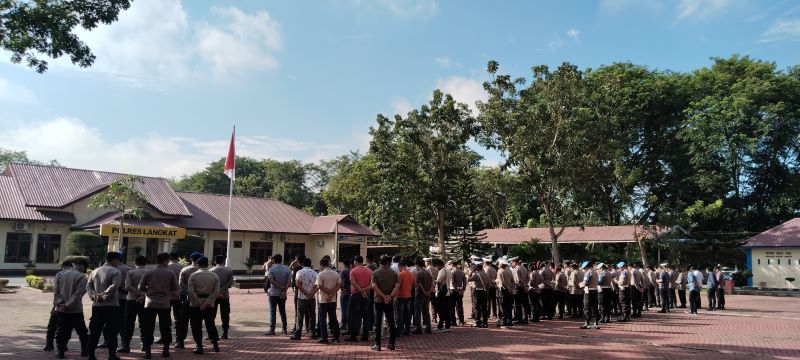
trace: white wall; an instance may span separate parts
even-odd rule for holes
[[[758,287],[760,282],[766,282],[766,288],[783,288],[796,289],[800,288],[800,256],[800,247],[779,247],[774,248],[752,248],[753,286]],[[792,277],[796,279],[792,284],[784,279],[788,277]],[[777,263],[780,258],[780,264]]]
[[[66,256],[66,239],[69,232],[69,225],[65,224],[43,223],[29,223],[29,227],[27,232],[31,233],[32,242],[31,240],[30,259],[35,261],[36,257],[38,234],[61,234],[60,260]],[[6,247],[6,237],[9,232],[14,232],[14,221],[0,221],[0,269],[7,270],[24,270],[24,263],[4,263]],[[54,270],[59,269],[58,263],[37,263],[36,269],[47,270]]]

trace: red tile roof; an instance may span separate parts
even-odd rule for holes
[[[22,195],[18,190],[12,177],[0,175],[0,219],[8,220],[29,221],[44,221],[55,222],[74,223],[75,221],[73,214],[69,213],[50,211],[36,211],[34,208],[26,207]]]
[[[621,226],[590,226],[583,229],[579,227],[567,227],[558,239],[558,243],[584,243],[599,242],[608,243],[635,242],[634,234],[636,230],[636,226],[632,225],[623,225]],[[540,243],[550,243],[550,234],[548,228],[499,228],[497,229],[487,229],[479,232],[479,236],[485,236],[481,241],[489,243],[500,244],[516,244],[530,241],[538,238]],[[557,233],[561,228],[556,228]]]
[[[41,165],[12,163],[7,166],[6,173],[12,176],[24,200],[24,204],[29,207],[62,208],[70,204],[87,197],[103,189],[111,182],[125,175],[123,174]],[[144,194],[147,202],[156,210],[165,215],[176,216],[193,216],[163,178],[142,177],[143,183],[136,185],[137,189]]]
[[[231,230],[236,231],[242,231],[288,233],[307,233],[315,217],[297,208],[279,201],[265,198],[245,197],[234,196],[233,201],[232,223]],[[177,192],[178,196],[183,200],[193,216],[189,218],[178,219],[170,222],[179,227],[210,230],[227,229],[228,207],[229,196],[225,195],[185,192]]]
[[[338,234],[351,235],[380,236],[380,233],[358,223],[349,215],[336,215],[334,216],[322,216],[316,217],[314,221],[309,228],[308,233],[313,234],[328,234],[338,231]],[[339,219],[338,229],[336,229],[336,220]]]
[[[746,248],[755,247],[800,247],[800,218],[794,218],[764,232],[754,236],[744,242],[745,243],[741,246]]]

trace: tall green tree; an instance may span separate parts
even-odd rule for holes
[[[453,220],[448,216],[467,200],[460,196],[458,189],[464,187],[458,183],[464,181],[470,182],[471,170],[477,166],[481,157],[475,152],[468,148],[466,144],[477,132],[475,121],[466,105],[457,102],[450,96],[436,89],[429,103],[408,113],[405,117],[397,115],[392,120],[380,114],[377,119],[378,125],[369,131],[373,137],[370,148],[378,163],[378,172],[388,205],[399,199],[411,200],[403,206],[391,205],[410,212],[413,226],[426,220],[419,215],[430,211],[436,232],[436,238],[442,256],[446,256],[445,242]]]
[[[553,261],[560,262],[560,256],[557,241],[566,226],[581,223],[587,207],[582,200],[591,186],[592,179],[586,176],[587,161],[591,161],[594,144],[588,141],[590,132],[594,131],[591,112],[584,102],[586,95],[586,85],[582,73],[573,65],[565,63],[552,72],[546,65],[533,67],[533,77],[529,86],[524,87],[525,78],[512,79],[509,75],[497,75],[499,63],[492,61],[488,65],[488,72],[495,78],[483,85],[489,93],[488,101],[478,104],[481,111],[479,118],[483,131],[480,138],[482,143],[491,148],[500,150],[506,157],[506,165],[517,169],[526,187],[529,187],[543,213],[545,222],[549,230]]]
[[[42,54],[54,60],[68,54],[72,63],[82,67],[88,67],[92,65],[96,57],[88,46],[76,35],[75,30],[81,28],[88,30],[94,29],[100,24],[110,24],[117,20],[120,12],[130,7],[130,0],[0,0],[0,47],[11,53],[11,62],[16,63],[23,62],[41,74],[48,69],[48,61],[41,59]]]
[[[26,151],[19,151],[7,150],[0,147],[0,172],[3,172],[8,164],[14,162],[18,163],[37,164],[45,164],[45,163],[34,160],[29,159]],[[58,160],[51,160],[46,164],[54,166],[59,166]]]

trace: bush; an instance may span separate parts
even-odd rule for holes
[[[81,260],[85,261],[88,264],[92,264],[91,260],[88,256],[76,255],[69,255],[64,258],[64,261],[69,261],[74,263]]]
[[[191,235],[187,235],[184,239],[178,240],[172,244],[171,251],[178,253],[180,257],[188,258],[190,254],[194,252],[198,252],[202,253],[204,249],[204,239],[198,236]]]
[[[43,289],[45,284],[45,279],[42,277],[33,275],[29,275],[25,277],[25,281],[27,282],[28,286],[34,288],[39,289]]]
[[[0,278],[0,288],[2,288],[8,285],[9,283],[9,279]]]
[[[41,290],[44,292],[53,292],[54,290],[54,285],[51,283],[47,283],[46,286],[45,284]]]
[[[102,238],[95,234],[88,232],[71,232],[67,237],[66,250],[69,255],[77,255],[87,257],[90,264],[98,264],[102,262],[106,254]]]
[[[752,278],[753,276],[753,274],[751,270],[747,269],[741,274],[746,278]]]

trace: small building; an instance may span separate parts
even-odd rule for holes
[[[604,244],[619,243],[633,243],[637,242],[635,234],[642,231],[642,227],[633,225],[623,225],[619,226],[601,226],[573,227],[566,227],[558,239],[559,244],[579,243],[583,244],[590,243],[600,243]],[[480,241],[492,244],[497,255],[507,255],[509,247],[537,239],[542,244],[550,244],[550,235],[549,228],[495,228],[482,230],[477,234]],[[556,231],[561,230],[557,227]]]
[[[739,247],[746,253],[746,260],[747,268],[751,269],[753,276],[748,281],[748,285],[768,288],[789,289],[798,289],[800,278],[800,218],[795,218],[750,238]],[[786,278],[793,278],[796,280],[789,282]]]
[[[145,215],[140,219],[125,219],[124,234],[120,242],[119,229],[119,214],[110,210],[89,207],[90,197],[107,190],[108,184],[124,174],[51,166],[11,163],[0,176],[0,272],[22,272],[27,261],[36,262],[37,270],[56,271],[60,262],[67,255],[66,240],[71,231],[90,231],[102,236],[108,250],[125,250],[129,262],[138,255],[144,255],[152,262],[158,252],[169,252],[173,244],[188,235],[194,235],[204,239],[198,250],[208,255],[225,255],[227,250],[227,226],[229,197],[225,195],[174,191],[164,178],[144,177],[137,188],[145,197],[145,203],[140,205]],[[273,199],[234,196],[232,200],[231,240],[232,244],[230,263],[234,270],[245,270],[243,263],[248,257],[261,265],[270,254],[283,254],[284,259],[303,254],[317,262],[324,254],[340,260],[357,255],[366,256],[367,242],[381,234],[358,223],[350,215],[314,216],[287,204]]]

